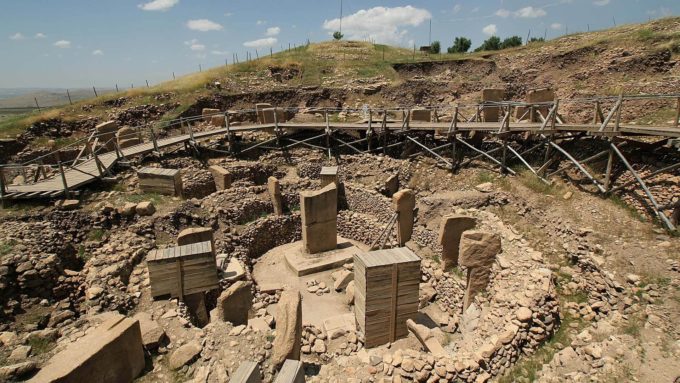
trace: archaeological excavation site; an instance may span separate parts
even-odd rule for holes
[[[405,382],[680,382],[680,18],[668,18],[596,32],[574,34],[510,49],[439,58],[367,42],[337,41],[311,44],[182,77],[156,86],[110,93],[12,121],[19,129],[0,141],[0,382],[194,382],[198,383]]]

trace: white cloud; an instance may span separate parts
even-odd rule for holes
[[[37,33],[36,33],[34,37],[36,39],[42,39],[48,37],[43,33],[39,33],[41,32]]]
[[[483,33],[490,36],[496,35],[497,31],[497,26],[494,24],[490,24],[486,26],[482,29],[482,31]]]
[[[101,50],[99,49],[92,51],[92,55],[97,56],[103,56],[104,54],[105,53]]]
[[[408,32],[405,27],[414,27],[419,25],[432,17],[431,13],[425,9],[417,8],[409,5],[402,7],[394,7],[390,8],[381,6],[359,11],[343,18],[342,23],[343,32],[347,35],[348,39],[361,40],[367,38],[383,43],[401,43]],[[331,20],[325,20],[322,27],[331,33],[338,30],[340,26],[340,19],[336,18]]]
[[[495,12],[495,15],[500,17],[505,18],[509,17],[511,13],[509,10],[505,9],[500,9]]]
[[[454,13],[452,14],[456,14],[459,13],[462,8],[462,5],[460,4],[455,4],[452,11]]]
[[[479,12],[480,8],[478,7],[473,8],[470,12],[471,13],[475,13]]]
[[[597,6],[604,6],[609,4],[610,2],[610,0],[597,0],[593,1],[593,4]]]
[[[281,30],[281,28],[277,26],[278,27],[273,27],[267,28],[266,32],[266,36],[275,36],[279,34]]]
[[[270,47],[277,43],[278,41],[276,38],[272,37],[267,37],[269,38],[264,38],[256,40],[244,42],[243,44],[245,47],[254,48],[259,48]]]
[[[550,26],[551,29],[557,30],[562,29],[562,24],[560,23],[552,23]]]
[[[256,25],[262,25],[267,24],[267,21],[263,20],[257,20]]]
[[[195,51],[200,52],[205,50],[205,45],[200,43],[198,39],[191,39],[193,40],[186,41],[185,40],[184,45],[188,46],[192,51]]]
[[[210,52],[212,55],[225,56],[230,52],[228,51],[213,50]]]
[[[9,39],[14,40],[16,41],[25,39],[25,36],[22,34],[18,32],[13,35],[10,36]]]
[[[146,11],[166,11],[174,6],[179,3],[179,0],[153,0],[153,1],[138,5],[139,8]]]
[[[224,16],[227,17],[233,16],[233,13],[231,12],[226,12],[225,11]]]
[[[531,6],[530,6],[519,9],[518,11],[514,12],[515,17],[526,18],[536,18],[545,16],[548,13],[543,9],[539,8],[535,8]]]
[[[198,19],[194,20],[189,20],[186,24],[189,29],[203,32],[212,31],[222,30],[223,26],[217,23],[207,19]]]
[[[66,40],[59,40],[53,44],[55,47],[62,48],[66,49],[71,47],[71,42]]]

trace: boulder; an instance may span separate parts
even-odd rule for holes
[[[196,341],[192,341],[188,343],[181,346],[176,350],[172,353],[169,359],[169,367],[174,370],[176,370],[190,363],[195,360],[202,351],[202,347],[200,343]]]
[[[355,283],[352,279],[352,281],[350,281],[346,287],[344,302],[348,305],[353,305],[354,303],[355,291]]]
[[[278,368],[288,359],[299,360],[300,358],[302,331],[302,311],[301,296],[299,291],[289,290],[283,290],[277,306],[276,321],[276,335],[273,344],[272,364]]]
[[[119,209],[119,213],[123,216],[129,217],[134,216],[136,212],[136,208],[137,204],[135,203],[127,202],[123,207]]]
[[[152,201],[147,201],[137,204],[135,209],[137,214],[141,216],[150,216],[154,214],[156,210],[154,205]]]
[[[354,280],[354,273],[349,271],[345,269],[342,269],[337,271],[332,274],[332,278],[334,279],[334,288],[336,291],[340,291],[347,287],[350,282]]]
[[[0,367],[0,382],[6,382],[23,378],[31,373],[37,369],[38,367],[36,363],[31,361],[24,362]]]

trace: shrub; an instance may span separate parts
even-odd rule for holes
[[[439,54],[441,51],[441,45],[439,41],[433,41],[430,46],[430,52],[434,54]]]
[[[495,36],[491,36],[486,40],[482,43],[483,44],[474,51],[489,51],[500,50],[501,48],[501,41],[499,37]]]
[[[454,39],[453,46],[449,47],[447,50],[448,53],[464,53],[468,51],[470,49],[471,45],[471,40],[465,37],[460,36],[462,37],[457,37]]]
[[[501,44],[500,49],[505,49],[520,46],[522,45],[522,38],[518,36],[515,35],[505,39]]]
[[[345,36],[339,31],[337,31],[333,33],[333,38],[336,40],[340,40]]]

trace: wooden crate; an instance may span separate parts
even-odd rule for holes
[[[406,325],[407,319],[414,319],[418,311],[419,299],[419,285],[421,277],[420,265],[421,259],[408,248],[404,247],[354,254],[355,305],[354,310],[358,328],[365,334],[365,347],[375,347],[398,339],[407,336],[408,332]]]
[[[139,186],[141,191],[147,193],[157,193],[166,195],[181,196],[182,194],[182,180],[180,170],[174,169],[152,168],[146,167],[138,170]]]
[[[147,266],[149,271],[151,286],[151,293],[153,297],[168,295],[176,298],[195,293],[208,291],[219,287],[218,273],[211,242],[206,241],[193,244],[163,249],[153,250],[147,255]]]

